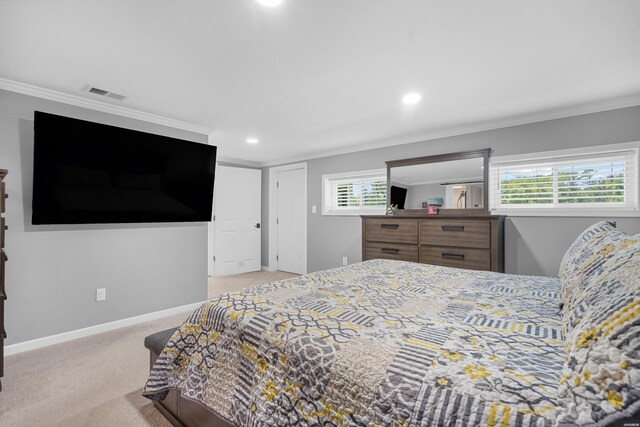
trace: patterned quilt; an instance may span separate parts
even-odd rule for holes
[[[154,366],[143,394],[152,399],[162,399],[169,389],[176,388],[186,397],[202,403],[238,426],[270,425],[275,426],[382,426],[479,425],[550,426],[556,418],[556,398],[564,352],[559,311],[559,286],[558,279],[473,271],[388,260],[375,260],[274,282],[222,295],[204,304],[188,318],[171,339]]]

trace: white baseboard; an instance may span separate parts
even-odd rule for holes
[[[44,337],[5,346],[3,355],[8,356],[56,344],[61,343],[120,328],[166,317],[176,314],[193,311],[199,307],[204,301],[199,302],[171,308],[132,317],[101,324],[84,328]]]
[[[268,266],[263,266],[261,267],[262,271],[272,272],[277,271],[275,268],[271,268]]]

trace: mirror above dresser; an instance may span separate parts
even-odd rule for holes
[[[488,213],[487,204],[488,159],[490,150],[486,149],[406,159],[387,161],[387,196],[388,204],[396,207],[396,214],[426,214],[428,205],[432,206],[441,214],[454,213],[464,215],[484,214]]]

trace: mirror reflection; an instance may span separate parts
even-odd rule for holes
[[[425,209],[430,205],[440,208],[453,209],[483,209],[484,193],[483,171],[484,158],[467,159],[396,167],[390,168],[390,186],[389,203],[397,205],[399,209]]]

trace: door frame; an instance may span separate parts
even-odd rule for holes
[[[215,253],[215,225],[216,223],[213,218],[215,217],[215,183],[214,186],[214,193],[212,211],[212,219],[207,223],[207,254],[208,258],[207,263],[207,274],[210,278],[215,276],[215,263],[214,259]],[[224,162],[216,162],[215,175],[219,171],[219,166],[246,169],[259,170],[261,173],[261,187],[260,196],[262,199],[262,192],[263,170],[257,167],[239,164],[232,164]],[[263,227],[262,216],[261,214],[260,223]],[[261,253],[262,251],[262,235],[261,237]],[[265,266],[260,266],[263,271]],[[261,205],[261,209],[263,212],[263,208]]]
[[[208,259],[207,263],[208,269],[208,276],[215,277],[215,263],[213,259],[215,254],[215,222],[213,221],[213,217],[215,214],[215,200],[212,209],[212,217],[208,224],[207,230],[208,254]]]
[[[303,254],[303,271],[307,274],[307,226],[308,222],[307,207],[307,194],[308,190],[307,185],[308,176],[307,171],[307,162],[299,163],[269,168],[269,200],[268,207],[269,217],[268,222],[269,226],[268,235],[268,263],[267,271],[278,271],[278,262],[276,257],[278,249],[278,225],[276,221],[277,217],[278,196],[277,185],[277,178],[278,172],[290,170],[303,169],[304,181],[304,190],[303,194],[304,208],[304,213]]]
[[[212,196],[212,212],[207,225],[207,270],[208,276],[215,276],[215,264],[213,260],[215,253],[214,230],[214,225],[213,216],[215,213],[215,202],[214,198],[215,194],[215,173],[219,164],[216,160],[214,170],[214,188]],[[214,140],[213,131],[207,135],[207,144],[214,146]]]
[[[215,276],[215,263],[213,259],[215,255],[215,238],[214,240],[215,232],[215,222],[213,218],[215,214],[215,176],[217,172],[219,164],[220,163],[216,162],[214,172],[214,188],[212,196],[212,210],[211,217],[207,224],[207,275],[211,277]],[[209,135],[209,144],[213,146],[211,139],[211,135]]]

